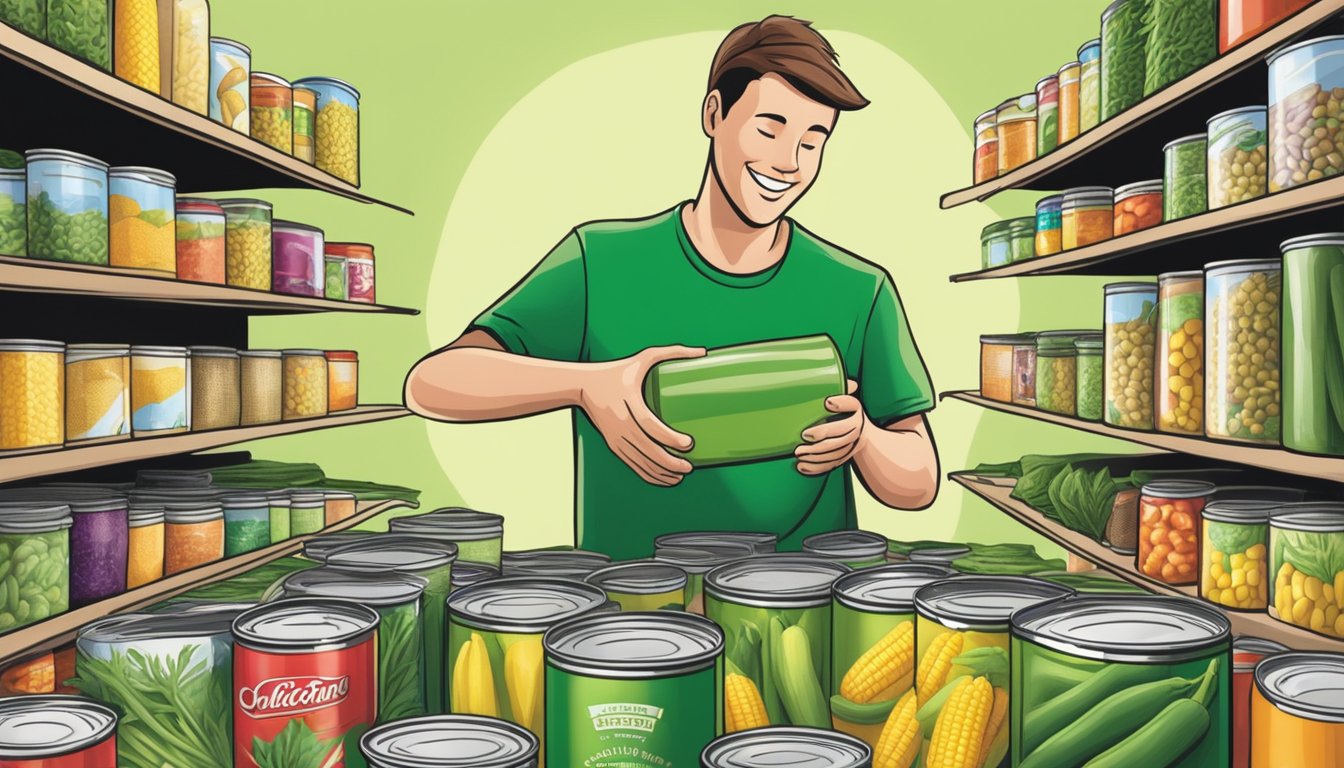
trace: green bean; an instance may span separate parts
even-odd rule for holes
[[[1171,703],[1143,726],[1105,752],[1085,764],[1085,768],[1126,768],[1139,765],[1155,768],[1166,768],[1178,762],[1207,732],[1211,722],[1208,707],[1211,700],[1214,682],[1217,678],[1218,661],[1215,657],[1203,677],[1200,687],[1191,698],[1183,698]]]
[[[1217,56],[1216,0],[1151,0],[1147,21],[1149,27],[1143,96],[1150,95],[1212,61]]]
[[[109,0],[47,0],[47,32],[48,42],[67,53],[84,59],[105,70],[111,70],[111,18]]]
[[[0,21],[7,23],[32,37],[43,38],[46,34],[46,13],[45,0],[0,0]]]
[[[1046,738],[1063,730],[1070,724],[1109,697],[1130,687],[1154,681],[1160,677],[1163,671],[1161,667],[1138,664],[1112,664],[1097,671],[1087,679],[1060,695],[1025,713],[1022,729],[1023,754],[1028,754],[1037,748]]]
[[[1125,0],[1122,5],[1114,6],[1103,15],[1102,29],[1101,76],[1101,120],[1108,120],[1142,100],[1144,90],[1146,31],[1144,23],[1150,0]]]

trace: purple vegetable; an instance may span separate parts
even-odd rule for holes
[[[125,501],[72,506],[73,525],[70,531],[70,603],[72,608],[89,604],[124,592],[126,588],[128,549],[128,509]]]

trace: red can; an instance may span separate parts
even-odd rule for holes
[[[1233,743],[1232,768],[1250,768],[1251,692],[1254,686],[1254,668],[1266,656],[1291,650],[1285,646],[1272,640],[1240,635],[1234,639],[1232,652],[1233,658]]]
[[[33,695],[0,699],[0,768],[111,768],[117,763],[117,744],[115,735],[117,716],[112,710],[87,698],[61,695]]]
[[[364,765],[357,743],[376,719],[377,681],[375,635],[379,621],[376,611],[354,602],[329,599],[289,599],[261,605],[238,616],[234,623],[234,768],[251,768],[286,764],[297,747],[320,768],[351,768]]]

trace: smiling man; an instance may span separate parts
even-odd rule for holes
[[[804,536],[856,526],[852,467],[871,494],[890,508],[919,509],[931,504],[938,487],[938,461],[924,414],[933,408],[932,390],[890,275],[808,232],[785,215],[818,178],[826,145],[836,132],[840,112],[859,110],[869,103],[841,70],[830,44],[805,21],[773,16],[736,28],[723,41],[712,64],[700,120],[711,147],[698,197],[646,219],[596,222],[577,227],[508,293],[478,317],[457,341],[419,362],[406,381],[406,401],[421,416],[456,422],[503,420],[565,408],[573,412],[576,452],[576,544],[620,559],[648,556],[656,534],[696,530],[768,531],[780,535],[780,549],[797,549]],[[850,379],[849,392],[826,401],[833,418],[802,433],[794,458],[696,470],[676,453],[691,448],[693,436],[679,434],[658,420],[643,400],[642,385],[650,368],[664,360],[701,356],[706,348],[824,333],[836,341]],[[527,467],[518,467],[519,482],[526,482]]]

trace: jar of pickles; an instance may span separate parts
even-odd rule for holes
[[[321,298],[325,291],[324,234],[322,230],[308,225],[289,221],[275,220],[273,226],[272,290],[278,293]]]
[[[178,280],[218,284],[226,284],[225,214],[223,208],[212,200],[180,197],[176,201],[176,241],[175,245],[176,265],[176,276]]]
[[[1202,435],[1204,431],[1204,274],[1198,271],[1166,273],[1158,277],[1158,320],[1159,328],[1156,361],[1157,366],[1155,399],[1157,403],[1157,429],[1165,432]]]
[[[1080,105],[1079,83],[1081,66],[1080,62],[1074,61],[1062,66],[1058,71],[1058,143],[1062,145],[1076,138],[1080,131],[1079,119]]]
[[[294,85],[311,89],[316,95],[315,151],[317,167],[357,187],[360,183],[359,150],[359,92],[348,83],[334,78],[310,77],[295,81]]]
[[[1230,609],[1263,611],[1267,606],[1269,582],[1267,545],[1270,512],[1273,502],[1214,499],[1202,511],[1202,546],[1199,594],[1205,600]]]
[[[1014,335],[981,335],[980,340],[980,393],[983,397],[1001,402],[1008,403],[1012,401],[1013,349],[1019,337]]]
[[[1112,426],[1141,430],[1153,430],[1154,359],[1157,312],[1157,286],[1152,283],[1130,283],[1109,284],[1105,286],[1105,357],[1105,403],[1104,422]]]
[[[1169,585],[1192,585],[1197,583],[1201,514],[1207,500],[1216,488],[1212,483],[1184,480],[1150,482],[1141,488],[1139,507],[1139,531],[1136,567],[1141,574]]]
[[[1101,40],[1097,38],[1084,43],[1078,51],[1078,59],[1080,63],[1079,88],[1079,134],[1084,133],[1094,128],[1100,123],[1101,61]]]
[[[190,364],[192,429],[198,431],[237,427],[240,423],[240,359],[237,350],[225,347],[194,346],[189,348]]]
[[[1013,369],[1012,400],[1014,404],[1032,407],[1036,405],[1036,333],[1026,333],[1016,335],[1013,346]]]
[[[996,127],[998,138],[998,172],[1001,176],[1037,158],[1037,108],[1035,92],[1004,101],[996,110]]]
[[[1250,106],[1223,112],[1209,119],[1207,153],[1208,208],[1212,210],[1264,196],[1268,182],[1267,113],[1263,106]]]
[[[974,183],[979,184],[992,179],[998,175],[998,138],[996,124],[996,110],[990,110],[978,116],[974,122],[975,148],[973,172]]]
[[[288,349],[283,351],[283,399],[282,418],[286,421],[324,416],[328,414],[328,371],[325,356],[322,350]]]
[[[324,290],[325,298],[336,301],[348,301],[348,260],[341,256],[326,254],[323,259],[325,270]]]
[[[325,356],[327,362],[329,387],[328,408],[330,412],[352,410],[358,406],[358,372],[359,368],[358,353],[354,351],[326,351]]]
[[[235,41],[219,37],[210,37],[210,79],[208,93],[208,107],[209,117],[243,134],[250,134],[250,87],[251,53],[249,48]]]
[[[65,345],[59,342],[21,339],[0,340],[0,452],[37,450],[62,446],[65,438],[64,421],[65,386],[64,371]]]
[[[100,160],[68,151],[51,149],[27,150],[27,253],[30,258],[106,266],[108,262],[108,166]]]
[[[1337,63],[1344,52],[1344,36],[1329,36],[1304,41],[1278,49],[1268,57],[1269,73],[1269,192],[1276,192],[1339,174],[1344,168],[1344,152],[1338,147],[1344,140],[1340,130],[1341,105],[1344,101],[1344,68]]]
[[[282,420],[282,380],[283,376],[282,353],[277,350],[248,350],[240,352],[241,392],[240,424],[244,426],[275,423]]]
[[[207,94],[210,71],[209,39],[210,15],[208,0],[174,0],[173,7],[172,81],[171,96],[174,103],[202,115],[208,115],[209,105]]]
[[[347,288],[348,300],[371,304],[376,303],[375,258],[373,245],[365,243],[329,242],[324,245],[326,255],[345,257],[347,262]]]
[[[1063,250],[1070,250],[1110,239],[1113,235],[1114,204],[1112,189],[1105,187],[1080,187],[1067,190],[1062,194],[1061,217]]]
[[[1135,183],[1119,187],[1115,190],[1113,230],[1116,237],[1152,227],[1162,223],[1163,209],[1163,181],[1159,179]]]
[[[1206,266],[1205,291],[1208,331],[1206,394],[1205,402],[1209,410],[1206,431],[1207,436],[1246,442],[1279,443],[1281,432],[1280,330],[1280,298],[1282,294],[1282,262],[1275,260],[1217,262]]]
[[[309,88],[293,87],[293,151],[295,157],[311,165],[315,163],[315,128],[316,92]]]
[[[293,154],[293,90],[289,82],[273,74],[253,71],[250,76],[250,132],[252,137],[286,154]]]
[[[13,169],[0,167],[0,255],[23,257],[27,256],[27,228],[26,171],[21,167]]]
[[[240,198],[217,201],[226,215],[226,279],[229,286],[266,291],[271,289],[272,235],[272,204],[261,200]]]
[[[1196,134],[1172,141],[1164,147],[1163,221],[1169,222],[1208,211],[1208,191],[1207,168],[1208,155],[1206,134]]]
[[[1037,358],[1036,375],[1036,407],[1045,411],[1068,416],[1076,416],[1077,359],[1075,341],[1078,337],[1089,333],[1085,331],[1048,331],[1037,334],[1035,341]]]
[[[109,213],[109,262],[111,266],[152,271],[172,276],[176,274],[175,176],[150,167],[113,167],[108,171],[109,185],[108,209]]]
[[[1062,195],[1053,195],[1038,201],[1036,208],[1035,231],[1035,256],[1044,256],[1056,254],[1063,250],[1062,239]]]
[[[1344,553],[1344,505],[1305,503],[1281,506],[1271,515],[1269,537],[1270,571],[1274,576],[1269,595],[1270,615],[1281,621],[1328,636],[1344,638]]]
[[[1089,334],[1075,338],[1076,364],[1076,414],[1079,418],[1092,421],[1101,421],[1103,413],[1103,351],[1104,343],[1102,334]]]
[[[1059,145],[1059,75],[1053,74],[1039,80],[1035,88],[1037,103],[1037,155],[1042,156],[1054,150]]]

